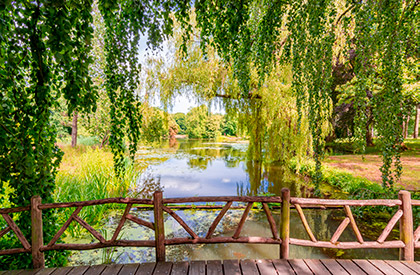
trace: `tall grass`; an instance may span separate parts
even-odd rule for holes
[[[126,171],[122,178],[116,177],[113,168],[113,161],[111,152],[103,149],[93,148],[85,146],[80,146],[76,148],[72,148],[68,146],[61,147],[65,154],[56,179],[56,188],[53,197],[55,202],[68,202],[94,200],[115,197],[126,197],[129,190],[135,182],[139,172],[135,170],[129,160],[126,161]],[[79,216],[91,225],[99,225],[106,213],[113,209],[122,208],[122,205],[107,204],[103,205],[84,207]],[[69,217],[73,209],[67,209],[62,216],[63,220]],[[70,228],[72,236],[78,229],[78,228]]]

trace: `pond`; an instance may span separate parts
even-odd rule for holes
[[[255,195],[280,195],[283,187],[289,188],[293,197],[309,197],[313,193],[306,187],[305,180],[295,175],[286,167],[275,165],[264,165],[246,160],[248,144],[244,142],[217,142],[180,139],[162,143],[158,146],[143,146],[136,154],[136,164],[142,172],[131,192],[131,197],[150,197],[157,190],[162,190],[165,197],[220,196]],[[245,244],[207,244],[205,245],[187,245],[167,246],[166,257],[167,261],[227,259],[274,259],[279,257],[279,245]],[[70,258],[70,265],[100,264],[108,262],[123,263],[133,263],[155,261],[154,248],[108,248],[89,251],[75,251]],[[357,258],[398,259],[398,249],[378,250],[373,249],[345,250],[338,250],[306,247],[290,246],[290,258]],[[305,210],[305,214],[315,236],[320,240],[329,240],[344,217],[341,210]],[[184,210],[175,212],[201,237],[205,235],[210,225],[220,211]],[[272,236],[264,211],[251,211],[241,233],[241,236]],[[229,210],[216,229],[214,236],[232,236],[244,210]],[[120,235],[122,239],[139,240],[154,239],[154,231],[127,221]],[[172,217],[165,215],[165,234],[169,237],[187,237],[187,234]],[[291,237],[308,239],[307,235],[296,212],[291,211]],[[110,234],[115,229],[123,210],[110,213],[110,219],[105,221],[101,230],[105,235]],[[131,213],[146,220],[153,221],[153,212],[133,209]],[[356,240],[349,226],[344,232],[340,240]],[[279,212],[274,211],[274,219],[279,224]],[[86,235],[83,242],[93,241]]]

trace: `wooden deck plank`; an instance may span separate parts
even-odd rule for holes
[[[304,261],[311,270],[315,275],[325,275],[330,274],[330,273],[326,267],[322,264],[320,260],[316,259],[305,259]]]
[[[114,275],[118,274],[121,269],[122,269],[123,265],[119,264],[108,264],[110,265],[106,265],[105,268],[101,274],[102,275]]]
[[[40,270],[38,269],[34,270],[22,270],[17,274],[22,275],[34,275]]]
[[[126,275],[133,275],[135,274],[137,270],[140,265],[138,264],[125,264],[127,265],[123,265],[122,269],[120,270],[119,274]]]
[[[420,265],[414,262],[408,261],[403,261],[402,263],[407,266],[414,271],[419,274],[420,274]]]
[[[156,263],[152,262],[154,263],[144,263],[140,264],[135,274],[136,275],[152,275],[155,269],[156,265]],[[119,273],[122,275],[125,275],[121,273]]]
[[[361,274],[365,274],[365,272],[357,265],[352,261],[350,260],[337,259],[339,260],[336,260],[348,273],[353,275],[353,274],[357,275]]]
[[[258,270],[257,265],[255,260],[251,260],[247,259],[245,260],[241,260],[240,262],[240,266],[242,274],[257,275],[259,275],[260,274]]]
[[[58,268],[50,275],[65,275],[70,273],[73,268],[74,267],[60,267],[62,268]]]
[[[172,266],[172,262],[158,262],[156,265],[156,266],[153,273],[155,275],[169,275],[171,272]],[[141,265],[139,268],[140,269]]]
[[[260,273],[260,274],[267,275],[277,275],[277,274],[276,270],[274,266],[270,260],[256,260],[256,262],[258,269]]]
[[[401,262],[399,261],[392,261],[386,260],[385,262],[395,269],[399,272],[405,275],[416,275],[419,274],[413,271],[413,270],[409,268]]]
[[[296,274],[299,275],[313,274],[312,272],[306,264],[302,259],[289,259],[288,261]]]
[[[19,274],[22,270],[13,270],[9,271],[5,271],[7,272],[4,274],[11,275],[15,275]]]
[[[401,273],[396,270],[389,265],[387,263],[382,260],[369,260],[374,266],[380,270],[385,274],[394,275],[400,275]]]
[[[85,273],[82,274],[84,275],[100,275],[106,267],[106,265],[98,265],[94,266],[90,266]]]
[[[350,274],[335,260],[329,259],[322,259],[320,260],[329,271],[330,273],[340,275],[346,275]]]
[[[89,268],[89,266],[79,266],[77,267],[73,267],[73,269],[67,274],[75,275],[79,275],[79,274],[81,275],[85,273]]]
[[[183,275],[188,274],[189,264],[188,262],[174,262],[172,268],[171,275]]]
[[[359,266],[364,272],[370,275],[370,274],[375,275],[382,275],[383,273],[375,266],[366,260],[352,260],[355,264]]]
[[[207,261],[206,269],[207,271],[206,275],[218,275],[223,274],[223,270],[222,263],[220,260],[209,260],[211,261]]]
[[[206,273],[206,265],[205,261],[192,261],[189,266],[189,270],[188,274],[191,275],[205,275]]]
[[[237,260],[224,260],[223,263],[224,274],[235,275],[241,275],[240,267],[239,265],[239,261]]]
[[[281,259],[274,259],[276,260],[272,260],[273,265],[275,266],[276,270],[279,274],[292,275],[296,274],[295,273],[287,260]]]
[[[50,275],[58,268],[46,268],[38,270],[39,271],[35,274],[37,275]]]

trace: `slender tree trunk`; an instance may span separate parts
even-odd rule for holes
[[[74,111],[73,114],[72,128],[71,139],[71,145],[72,147],[76,147],[77,143],[77,125],[78,115],[77,111]]]
[[[408,135],[408,131],[410,118],[410,115],[408,115],[406,120],[405,120],[403,129],[404,129],[403,135],[404,139],[406,139]]]
[[[370,147],[374,146],[373,139],[373,126],[372,124],[368,124],[366,130],[366,146]]]
[[[417,104],[416,109],[416,115],[415,119],[414,128],[413,138],[418,138],[419,132],[419,128],[420,112],[420,104]]]

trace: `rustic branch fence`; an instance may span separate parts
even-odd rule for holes
[[[410,191],[400,191],[398,200],[346,200],[299,198],[290,197],[290,190],[282,189],[282,197],[253,197],[245,196],[170,198],[164,199],[161,191],[153,193],[153,199],[114,198],[90,201],[62,203],[54,203],[42,204],[40,196],[36,196],[31,199],[31,205],[26,207],[0,209],[0,213],[8,226],[0,231],[0,238],[9,232],[13,231],[23,247],[0,250],[0,255],[7,255],[19,253],[32,253],[33,268],[41,268],[45,266],[44,259],[44,252],[51,250],[84,250],[109,247],[154,247],[156,251],[156,261],[165,261],[165,247],[169,245],[187,244],[234,243],[280,244],[280,257],[286,260],[289,256],[289,246],[294,245],[327,248],[352,249],[365,248],[400,248],[400,260],[414,261],[414,248],[420,248],[420,226],[414,230],[412,206],[420,206],[420,200],[411,200]],[[350,207],[361,207],[363,206],[394,206],[398,209],[376,241],[365,241],[358,227]],[[105,204],[125,204],[125,210],[113,234],[108,240],[78,215],[84,207]],[[329,241],[317,240],[308,223],[302,208],[343,208],[346,216]],[[208,230],[205,237],[199,237],[174,210],[191,209],[221,209]],[[251,209],[254,203],[260,203],[265,214],[271,230],[272,237],[246,236],[241,236],[241,231]],[[43,240],[42,217],[42,210],[57,208],[76,208],[51,240],[46,245]],[[220,236],[213,236],[215,229],[229,209],[237,209],[242,207],[232,206],[233,202],[241,202],[246,203],[243,214],[232,237]],[[73,221],[79,223],[83,228],[87,229],[98,242],[85,244],[56,243]],[[155,231],[155,240],[122,240],[118,237],[127,219]],[[164,228],[164,212],[173,217],[190,236],[183,238],[166,238]],[[30,211],[31,215],[31,244],[25,237],[9,214]],[[296,210],[308,235],[309,239],[302,239],[290,238],[290,213],[292,207]],[[154,223],[129,214],[134,205],[144,208],[154,209]],[[355,234],[357,241],[351,242],[339,242],[340,236],[349,225]],[[280,227],[279,231],[268,203],[276,203],[281,210]],[[399,240],[386,241],[388,236],[398,221],[400,226],[400,236]],[[178,206],[175,204],[198,203],[214,203],[216,202],[227,202],[223,205],[216,205]]]

